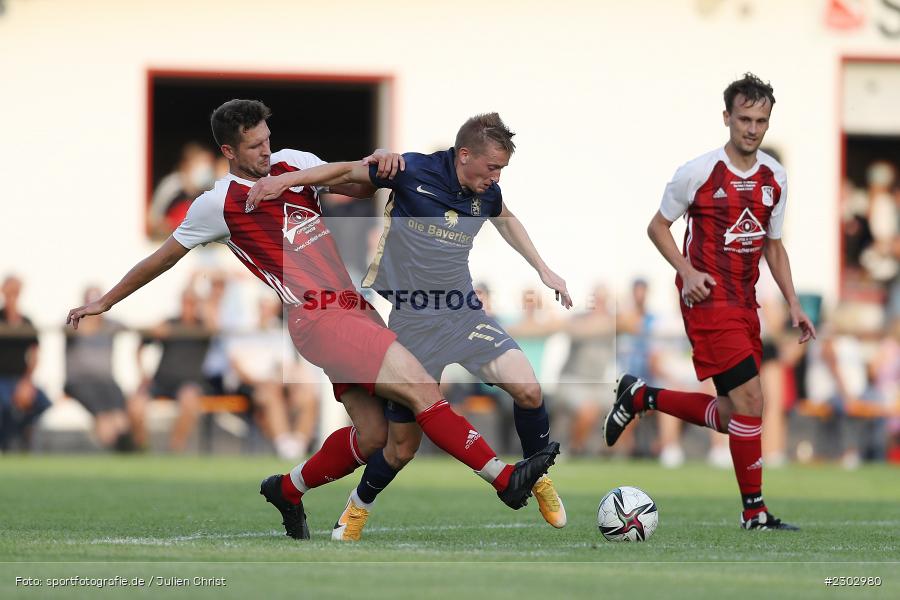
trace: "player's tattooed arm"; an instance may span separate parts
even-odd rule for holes
[[[170,236],[155,252],[138,263],[112,288],[105,294],[97,300],[69,311],[66,322],[76,329],[81,318],[90,315],[100,314],[107,311],[114,305],[151,281],[169,269],[190,251],[180,244],[175,238]]]
[[[566,308],[571,308],[573,304],[565,280],[549,268],[543,260],[533,243],[524,226],[514,214],[504,204],[499,215],[490,219],[506,242],[522,256],[538,273],[544,284],[555,291],[557,300]]]
[[[648,235],[663,257],[675,268],[682,280],[682,296],[685,303],[689,306],[704,300],[710,295],[712,288],[716,283],[713,277],[707,273],[696,270],[679,250],[670,230],[672,223],[657,210],[647,229]]]
[[[763,251],[773,277],[789,306],[793,326],[801,328],[801,336],[799,340],[801,344],[816,338],[816,328],[801,306],[793,284],[790,263],[785,247],[780,239],[767,238]]]

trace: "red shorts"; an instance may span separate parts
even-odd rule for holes
[[[752,354],[758,369],[761,361],[762,349],[759,318],[755,309],[735,307],[711,308],[686,308],[682,303],[682,313],[686,332],[693,349],[693,361],[698,380],[702,381],[708,378],[726,372]]]
[[[333,384],[336,398],[339,402],[342,393],[354,385],[361,387],[373,395],[376,378],[388,348],[396,339],[396,334],[389,329],[371,305],[365,304],[363,308],[343,309],[337,308],[324,311],[313,319],[309,318],[308,311],[298,308],[289,312],[289,330],[294,344],[300,354],[308,361],[322,368]]]

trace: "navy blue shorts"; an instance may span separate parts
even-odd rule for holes
[[[479,378],[481,368],[509,350],[521,348],[496,320],[481,310],[463,310],[433,316],[418,314],[405,317],[403,313],[393,312],[389,320],[389,328],[397,334],[397,340],[417,358],[431,377],[439,382],[442,372],[447,365],[457,363]],[[392,401],[387,401],[384,414],[388,420],[402,423],[416,421],[413,412],[405,407]]]

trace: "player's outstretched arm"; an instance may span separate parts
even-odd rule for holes
[[[647,229],[648,235],[661,254],[676,270],[683,280],[682,295],[686,304],[690,306],[707,298],[711,292],[711,288],[717,284],[709,274],[696,270],[679,250],[670,230],[672,223],[657,210]]]
[[[265,177],[258,180],[248,194],[245,210],[250,213],[263,201],[275,199],[290,187],[305,186],[329,186],[335,188],[335,192],[357,196],[361,194],[365,195],[369,189],[374,190],[369,174],[369,164],[377,163],[377,176],[382,177],[393,178],[398,171],[406,167],[402,156],[382,150],[376,150],[373,154],[359,161],[328,163],[300,171],[290,171],[274,177]],[[351,188],[354,184],[358,186],[366,186],[366,190]]]
[[[556,292],[556,297],[566,309],[571,308],[573,304],[564,279],[551,270],[545,263],[534,245],[523,224],[504,204],[499,215],[490,219],[506,242],[522,256],[538,273],[543,283]]]
[[[765,243],[764,254],[772,275],[789,306],[793,326],[801,328],[801,336],[799,340],[801,344],[816,338],[816,330],[811,320],[802,308],[796,294],[792,279],[792,274],[788,255],[781,239],[768,238]]]
[[[171,236],[155,252],[138,263],[112,288],[99,299],[86,305],[70,310],[67,317],[66,324],[71,324],[73,328],[77,329],[79,320],[85,316],[99,314],[108,311],[111,307],[157,277],[177,263],[190,250],[183,246]]]

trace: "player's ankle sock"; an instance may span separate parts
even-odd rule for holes
[[[351,473],[359,466],[365,464],[365,460],[360,452],[355,427],[344,427],[330,434],[318,451],[304,463],[294,468],[291,472],[291,480],[298,489],[301,495],[307,491],[343,477]]]
[[[761,440],[761,417],[733,414],[728,425],[729,442],[735,473],[743,502],[745,520],[766,510],[761,491],[762,477]]]
[[[722,431],[719,422],[716,397],[707,394],[683,392],[649,387],[646,398],[653,397],[653,401],[657,410],[702,427],[708,427],[717,431]]]
[[[356,490],[356,494],[361,501],[367,504],[374,502],[377,496],[394,478],[398,472],[391,467],[385,459],[383,454],[383,450],[379,449],[373,455],[369,457],[363,474],[359,484]]]
[[[742,494],[742,499],[743,509],[742,514],[744,521],[748,520],[761,513],[767,511],[761,492],[754,494]]]
[[[308,491],[308,487],[304,483],[300,474],[303,464],[296,467],[290,472],[282,476],[281,483],[281,491],[284,498],[293,504],[299,504],[304,493]],[[295,471],[298,482],[294,483]]]
[[[516,430],[521,442],[523,450],[523,457],[528,458],[547,446],[550,440],[549,435],[550,430],[549,417],[543,402],[540,406],[532,409],[524,408],[514,404],[514,418]]]
[[[661,389],[659,388],[654,388],[645,385],[639,388],[635,393],[633,400],[633,407],[635,414],[650,410],[656,410],[656,398]]]
[[[371,511],[373,507],[373,502],[367,502],[360,498],[357,489],[354,489],[351,493],[350,498],[355,505],[364,509],[368,511]]]
[[[437,446],[472,469],[477,472],[485,468],[492,459],[496,458],[496,454],[479,433],[466,419],[453,411],[444,399],[427,408],[416,416],[416,420],[427,437]]]
[[[479,470],[475,473],[480,477],[492,485],[497,491],[504,491],[508,486],[511,475],[514,469],[513,466],[503,462],[495,457],[493,458]]]

